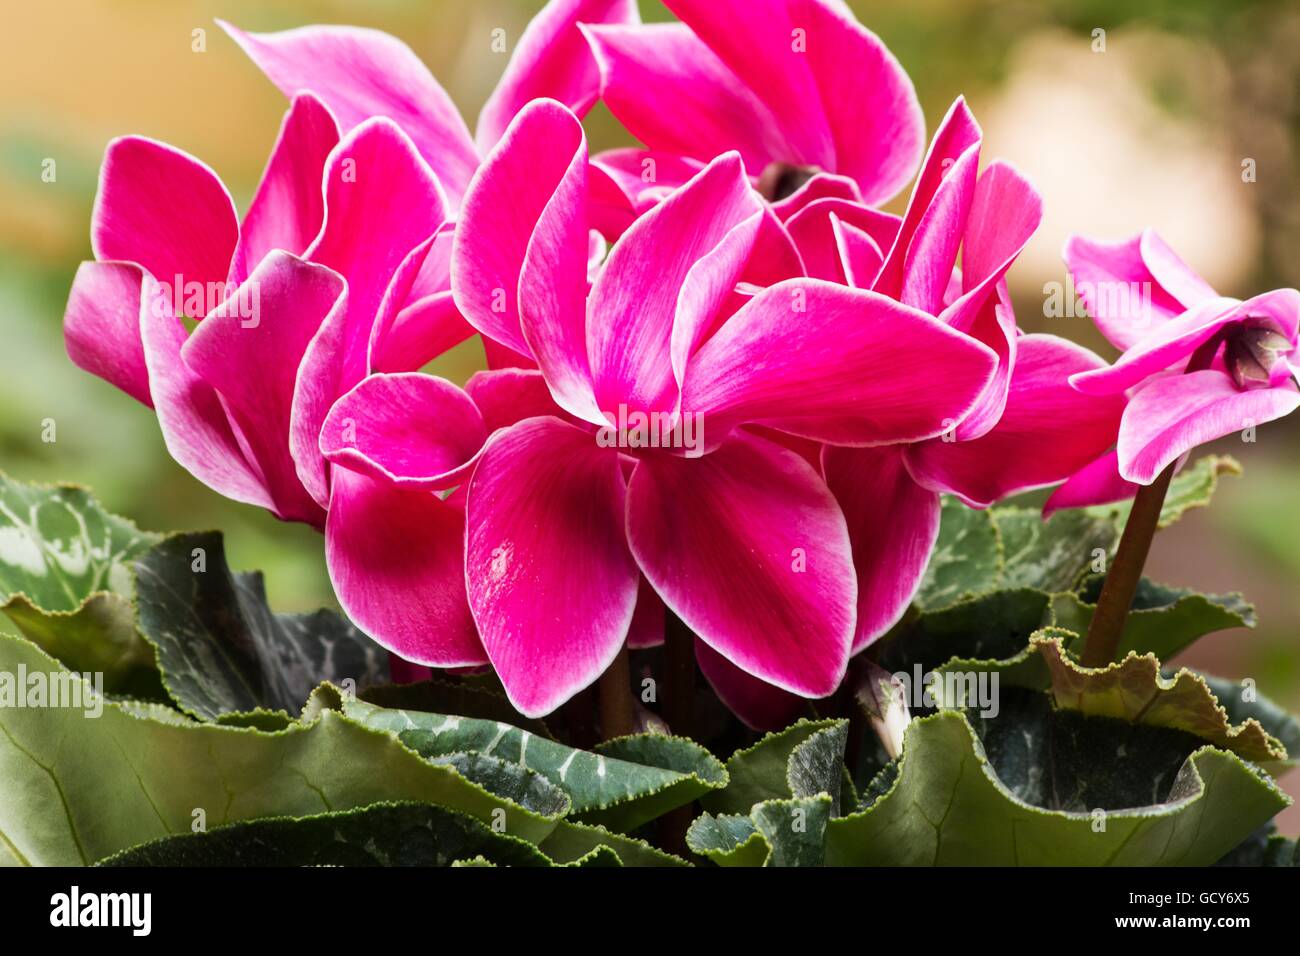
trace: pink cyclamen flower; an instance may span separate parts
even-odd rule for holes
[[[883,294],[934,316],[937,320],[984,343],[998,356],[997,370],[968,414],[951,420],[944,436],[855,448],[830,439],[821,448],[818,466],[846,515],[859,589],[853,654],[863,650],[897,622],[916,594],[939,532],[940,492],[954,494],[972,507],[983,507],[1017,492],[1063,481],[1114,443],[1124,399],[1083,397],[1068,386],[1068,375],[1105,366],[1098,356],[1056,336],[1019,334],[1003,278],[1041,220],[1041,200],[1030,184],[1009,165],[996,161],[978,170],[982,133],[962,99],[957,100],[936,133],[902,219],[865,207],[831,178],[818,175],[774,206],[810,275]],[[747,723],[762,730],[786,725],[803,707],[796,697],[731,665],[726,659],[700,644],[696,659],[716,693]]]
[[[467,191],[452,251],[452,285],[458,306],[476,329],[536,362],[539,371],[490,371],[471,384],[476,398],[492,391],[494,378],[509,378],[502,392],[531,381],[546,388],[526,403],[539,413],[496,430],[476,460],[466,490],[465,581],[485,651],[516,707],[530,716],[549,712],[604,671],[635,627],[640,594],[655,594],[711,646],[737,666],[795,694],[823,697],[841,681],[853,639],[857,597],[847,525],[827,485],[803,456],[750,430],[751,423],[774,423],[812,438],[870,444],[931,439],[970,411],[993,377],[997,357],[985,346],[914,308],[873,293],[801,277],[799,260],[775,217],[751,187],[737,153],[724,154],[639,220],[615,243],[588,293],[587,146],[578,119],[560,103],[538,100],[524,109],[483,164]],[[396,481],[444,481],[410,462],[447,462],[414,431],[368,449]],[[669,422],[668,435],[702,427],[692,448],[644,447],[616,427],[638,415]],[[358,433],[381,434],[363,423],[422,402],[422,398],[356,403]],[[484,421],[501,417],[479,398]]]
[[[666,0],[681,23],[584,25],[600,65],[602,98],[612,112],[650,151],[639,155],[625,151],[596,158],[599,170],[622,182],[640,172],[645,159],[653,160],[666,184],[686,170],[670,168],[664,157],[681,157],[703,163],[728,150],[738,151],[751,178],[763,176],[773,184],[803,177],[812,169],[836,174],[853,184],[867,204],[890,199],[912,176],[924,144],[924,122],[911,80],[879,38],[856,22],[846,6],[834,0]]]
[[[243,223],[223,183],[206,165],[177,149],[139,136],[114,140],[106,151],[92,222],[93,262],[83,263],[74,282],[65,317],[65,338],[73,361],[155,408],[168,450],[197,478],[228,497],[267,508],[282,518],[322,526],[329,495],[326,466],[315,441],[320,424],[337,395],[363,376],[370,365],[406,367],[427,362],[430,343],[460,340],[472,333],[451,307],[434,307],[412,296],[436,239],[446,226],[446,202],[440,185],[404,133],[387,119],[368,120],[342,137],[330,111],[308,92],[295,97]]]
[[[1244,301],[1220,296],[1153,231],[1148,230],[1126,241],[1110,244],[1072,236],[1063,253],[1077,290],[1104,336],[1125,352],[1111,367],[1074,374],[1069,381],[1079,392],[1092,396],[1130,395],[1114,451],[1102,458],[1067,488],[1071,503],[1111,500],[1131,495],[1136,486],[1149,484],[1167,467],[1204,443],[1283,416],[1300,407],[1300,392],[1296,380],[1300,293],[1294,289],[1278,289]]]

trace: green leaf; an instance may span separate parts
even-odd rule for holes
[[[1031,642],[1049,666],[1051,695],[1056,706],[1089,715],[1117,718],[1136,724],[1178,729],[1261,765],[1286,759],[1287,753],[1283,745],[1252,718],[1234,726],[1205,680],[1188,669],[1181,669],[1170,679],[1160,674],[1160,661],[1153,655],[1132,654],[1103,668],[1083,668],[1065,654],[1061,639],[1039,637]]]
[[[472,861],[475,865],[542,867],[554,865],[534,845],[494,829],[471,816],[435,805],[407,802],[375,804],[357,809],[306,816],[265,818],[217,827],[209,831],[172,836],[120,852],[100,862],[105,866],[448,866]]]
[[[1127,619],[1117,653],[1120,657],[1128,653],[1152,653],[1162,660],[1167,659],[1209,632],[1239,627],[1255,627],[1256,619],[1253,607],[1238,594],[1218,595],[1203,595],[1190,590],[1173,588],[1143,578]],[[1053,623],[1082,635],[1086,634],[1095,609],[1095,601],[1100,590],[1101,578],[1094,578],[1087,582],[1081,595],[1069,593],[1052,595],[1051,619]]]
[[[1226,711],[1228,720],[1235,724],[1251,720],[1257,721],[1267,733],[1278,740],[1287,749],[1288,757],[1280,766],[1292,767],[1300,764],[1300,719],[1257,691],[1253,680],[1237,681],[1201,673],[1200,677],[1209,685],[1219,703]]]
[[[879,646],[879,666],[892,673],[934,670],[954,657],[977,660],[999,660],[1015,656],[1027,646],[1030,637],[1042,624],[1048,610],[1049,596],[1037,589],[1000,590],[941,610],[923,613],[898,629]]]
[[[160,694],[152,648],[136,633],[130,602],[130,563],[159,538],[105,511],[89,492],[80,486],[25,484],[0,474],[0,606],[24,635],[77,672],[103,674],[107,692],[147,697]]]
[[[612,852],[624,867],[681,867],[690,865],[685,860],[662,851],[641,840],[608,830],[600,826],[561,820],[551,833],[540,845],[541,851],[557,863],[579,866],[595,865],[608,860],[607,853]]]
[[[525,717],[513,708],[503,691],[492,687],[471,683],[463,679],[454,681],[437,677],[409,684],[378,684],[358,691],[357,696],[363,701],[385,709],[444,713],[508,723],[541,737],[554,739],[554,735],[543,721]]]
[[[996,587],[1001,571],[1002,551],[997,529],[989,512],[970,508],[951,496],[945,496],[942,503],[940,532],[914,603],[923,610],[933,610],[949,606],[968,597],[984,593]]]
[[[1216,860],[1289,803],[1268,777],[1237,758],[1178,731],[1053,710],[1046,694],[1029,691],[1002,692],[1002,713],[994,719],[971,722],[961,712],[945,711],[912,722],[892,785],[863,811],[828,822],[827,863],[831,865],[1205,865]]]
[[[273,613],[268,606],[260,573],[233,574],[226,565],[222,536],[216,532],[172,535],[141,555],[135,565],[138,630],[155,646],[164,685],[179,707],[203,719],[214,719],[222,715],[263,709],[297,713],[314,687],[325,681],[357,690],[388,680],[387,654],[339,614],[324,609],[307,615]]]
[[[772,799],[788,799],[794,797],[788,774],[791,755],[799,746],[819,732],[840,725],[840,721],[802,719],[784,730],[768,734],[753,746],[736,752],[725,764],[729,782],[721,789],[702,798],[702,806],[713,814],[739,814],[747,816],[755,804]]]
[[[149,840],[190,831],[195,811],[201,809],[209,826],[268,816],[300,816],[359,807],[382,801],[418,801],[458,809],[529,842],[538,843],[556,828],[558,817],[542,815],[500,797],[461,776],[454,768],[427,762],[387,733],[366,727],[342,713],[338,693],[327,688],[313,695],[301,721],[277,732],[142,716],[139,706],[90,699],[92,713],[102,704],[99,717],[81,707],[0,707],[0,855],[37,866],[86,864]],[[85,683],[68,678],[66,669],[26,640],[0,634],[0,674],[22,675],[25,682],[64,683],[84,694]]]
[[[831,726],[817,732],[794,748],[787,763],[787,786],[794,797],[803,799],[825,794],[832,799],[831,815],[839,815],[839,801],[844,774],[845,753],[848,736],[848,720],[838,720]]]
[[[721,866],[746,867],[761,867],[770,853],[769,844],[749,815],[729,814],[714,815],[706,812],[693,821],[687,833],[687,845],[693,853],[707,858]]]
[[[674,808],[685,805],[728,782],[723,766],[701,746],[682,738],[643,734],[602,743],[595,752],[578,750],[499,721],[402,710],[387,710],[359,700],[344,703],[344,712],[365,725],[395,734],[404,744],[430,760],[470,752],[537,772],[572,800],[572,813],[581,819],[621,830],[632,830]]]
[[[999,507],[990,512],[1002,540],[1004,567],[998,586],[1003,589],[1032,588],[1050,592],[1070,590],[1075,587],[1097,559],[1099,551],[1103,557],[1109,555],[1118,538],[1118,529],[1113,521],[1078,510],[1060,511],[1044,521],[1039,510],[1014,507]]]
[[[758,831],[771,850],[762,865],[780,867],[818,867],[826,863],[826,833],[832,814],[832,800],[826,793],[818,796],[786,800],[765,801],[752,809],[751,816]]]

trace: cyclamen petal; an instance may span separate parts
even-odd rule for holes
[[[205,291],[212,286],[223,290],[240,232],[233,202],[221,180],[205,163],[173,147],[144,137],[130,136],[112,141],[105,152],[92,219],[91,239],[96,259],[134,262],[152,275],[178,312],[195,287],[205,290],[204,301],[212,304]],[[201,320],[202,314],[189,316]]]
[[[280,133],[243,223],[231,266],[230,283],[240,285],[272,249],[281,249],[300,256],[319,234],[325,212],[322,182],[327,157],[340,140],[338,126],[329,110],[312,94],[304,92],[295,96],[281,126]]]
[[[635,223],[613,247],[590,296],[587,345],[598,408],[613,415],[621,404],[638,411],[675,411],[679,385],[673,367],[671,341],[677,321],[695,327],[721,303],[721,296],[739,277],[757,232],[764,207],[747,182],[739,157],[734,152],[718,157],[691,181]],[[705,281],[693,286],[696,295],[680,299],[681,291],[696,264],[707,259],[713,272],[702,275]],[[736,229],[753,231],[738,238],[733,248],[721,249]]]
[[[872,292],[807,279],[787,281],[763,290],[741,309],[697,352],[686,373],[682,409],[704,417],[706,442],[717,443],[735,424],[764,421],[801,435],[835,443],[866,445],[921,440],[942,434],[969,413],[994,376],[997,355],[982,344],[947,327],[934,318]]]
[[[940,530],[940,495],[917,484],[908,471],[899,447],[854,449],[825,446],[822,459],[826,482],[843,510],[853,544],[853,555],[858,581],[857,622],[852,652],[856,654],[882,635],[902,617],[920,585]]]
[[[471,607],[487,652],[513,706],[528,717],[549,713],[600,676],[625,644],[633,618],[639,578],[623,532],[625,489],[617,454],[596,446],[588,433],[554,418],[532,418],[497,433],[486,448],[469,483],[466,504],[465,578]]]
[[[1292,382],[1278,387],[1238,390],[1231,377],[1216,369],[1199,371],[1153,379],[1135,393],[1124,412],[1117,443],[1119,473],[1124,479],[1144,485],[1149,484],[1171,463],[1200,444],[1285,416],[1300,406],[1300,392]]]
[[[1133,497],[1141,486],[1123,479],[1118,470],[1118,454],[1113,448],[1082,468],[1053,491],[1043,506],[1044,520],[1061,509],[1087,507],[1125,500]]]
[[[181,350],[180,359],[217,391],[250,458],[257,465],[278,517],[320,525],[323,521],[321,509],[299,482],[289,444],[291,410],[298,368],[309,342],[334,309],[346,308],[341,277],[329,269],[303,261],[283,251],[274,251],[264,258],[245,283],[198,325]]]
[[[853,636],[857,593],[847,527],[837,503],[817,473],[797,454],[761,438],[737,434],[719,449],[697,460],[662,454],[639,460],[628,485],[627,537],[640,568],[667,606],[707,644],[745,671],[784,690],[807,697],[829,696],[844,675]]]
[[[729,150],[738,150],[748,171],[756,176],[774,159],[797,154],[797,148],[784,138],[780,124],[759,98],[684,24],[654,24],[636,27],[584,26],[602,73],[602,99],[619,122],[654,151],[705,160]]]
[[[79,367],[107,381],[149,407],[153,407],[140,329],[142,275],[140,267],[132,263],[112,262],[83,262],[79,266],[70,291],[64,322],[65,343],[69,357]]]
[[[576,226],[581,235],[581,247],[572,254],[581,256],[585,280],[586,226],[581,206],[582,196],[574,193],[572,180],[585,174],[586,150],[585,138],[575,117],[561,105],[547,99],[530,104],[516,117],[471,182],[453,241],[451,261],[451,286],[458,309],[480,332],[519,353],[532,356],[521,325],[520,278],[531,241],[537,228],[561,246],[565,240],[579,241],[569,233]],[[540,224],[547,215],[553,217],[545,227]],[[567,273],[557,281],[564,283],[571,278]]]
[[[468,471],[488,434],[481,415],[470,396],[447,380],[414,372],[370,375],[338,400],[326,418],[320,433],[321,454],[331,462],[400,487],[439,491],[459,484],[468,477]]]
[[[542,98],[557,99],[579,117],[583,116],[596,101],[600,87],[599,71],[579,24],[617,23],[636,23],[639,19],[635,0],[551,0],[530,22],[516,44],[505,72],[479,115],[476,132],[477,147],[485,154],[496,143],[512,119],[531,101]]]
[[[435,170],[453,206],[458,204],[480,158],[456,106],[411,49],[399,39],[377,30],[344,26],[311,26],[268,34],[252,34],[220,20],[216,21],[286,96],[308,89],[329,107],[346,133],[375,116],[387,117],[410,135],[427,163]]]
[[[332,585],[347,616],[376,642],[410,662],[438,667],[457,667],[484,664],[488,660],[470,614],[466,598],[463,561],[464,511],[426,491],[405,489],[338,467],[332,478],[330,505],[326,525],[326,558]]]
[[[257,470],[247,461],[216,390],[184,362],[181,351],[186,341],[186,328],[171,310],[171,297],[151,277],[144,276],[140,306],[140,332],[151,392],[166,447],[171,456],[198,480],[228,498],[272,510],[276,507]]]
[[[955,494],[972,507],[985,507],[1013,493],[1065,480],[1114,444],[1124,406],[1124,396],[1093,397],[1080,395],[1066,383],[1071,373],[1103,365],[1099,357],[1074,343],[1049,335],[1021,336],[1005,409],[997,425],[981,437],[970,441],[930,441],[907,448],[907,465],[918,482],[933,490]]]
[[[1075,235],[1068,239],[1063,250],[1063,257],[1072,276],[1076,292],[1101,333],[1117,348],[1127,349],[1161,323],[1180,314],[1198,302],[1180,300],[1161,284],[1143,258],[1143,233],[1128,240],[1117,242],[1102,242]]]
[[[786,728],[808,710],[807,699],[774,686],[740,669],[704,642],[696,639],[694,643],[696,660],[701,672],[718,697],[746,726],[758,731],[777,731]]]

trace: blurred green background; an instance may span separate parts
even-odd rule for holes
[[[62,346],[61,315],[76,263],[89,256],[88,221],[102,149],[115,134],[140,133],[171,142],[212,164],[245,209],[278,128],[285,101],[212,22],[217,16],[258,31],[319,22],[350,23],[382,28],[408,41],[462,108],[471,125],[506,60],[490,50],[491,32],[500,26],[513,41],[541,3],[521,0],[58,0],[36,4],[5,3],[0,22],[0,468],[19,479],[70,480],[92,486],[109,508],[155,530],[223,528],[233,567],[266,569],[271,599],[280,610],[300,610],[333,603],[318,535],[210,493],[168,458],[152,413],[70,364]],[[1019,319],[1025,329],[1056,332],[1114,356],[1085,318],[1044,318],[1044,284],[1065,281],[1058,251],[1070,231],[1115,239],[1153,225],[1223,293],[1243,297],[1274,287],[1300,285],[1300,4],[1278,0],[1006,0],[849,0],[861,20],[885,39],[915,80],[931,130],[955,95],[965,94],[986,130],[985,158],[1005,157],[1031,176],[1046,198],[1044,226],[1010,275]],[[1224,481],[1213,509],[1193,513],[1157,540],[1149,571],[1158,580],[1210,591],[1242,590],[1259,607],[1259,629],[1213,635],[1186,655],[1186,662],[1255,681],[1263,691],[1300,710],[1300,417],[1261,427],[1255,444],[1225,438],[1216,449],[1239,457],[1247,475]],[[599,108],[588,123],[594,150],[631,142]],[[443,365],[449,376],[462,379],[481,363],[481,351],[467,346]],[[641,1],[645,19],[667,18],[658,2]],[[42,442],[42,422],[56,421],[57,441]],[[1300,831],[1300,810],[1292,808],[1283,829]],[[56,162],[56,181],[41,181],[46,159]],[[194,52],[195,30],[205,30],[202,52]]]

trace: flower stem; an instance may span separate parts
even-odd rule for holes
[[[632,734],[635,728],[629,656],[628,648],[624,645],[613,662],[598,680],[598,702],[602,738],[607,740]]]
[[[1086,638],[1080,661],[1084,667],[1104,667],[1115,659],[1129,610],[1136,594],[1170,482],[1177,462],[1170,464],[1151,484],[1140,488],[1135,498],[1111,566],[1106,576]]]
[[[673,735],[690,737],[694,730],[694,708],[696,681],[694,635],[676,615],[666,609],[665,622],[665,641],[663,649],[663,673],[658,690],[661,702],[661,714]],[[675,809],[660,817],[657,826],[658,845],[665,851],[690,859],[685,836],[695,816],[695,805],[691,803]]]
[[[1111,566],[1106,575],[1080,658],[1084,667],[1104,667],[1115,659],[1123,633],[1125,622],[1138,588],[1167,493],[1178,462],[1174,461],[1163,470],[1150,485],[1139,487]],[[1228,335],[1228,329],[1222,329],[1195,351],[1185,367],[1184,375],[1210,368],[1217,353]]]

